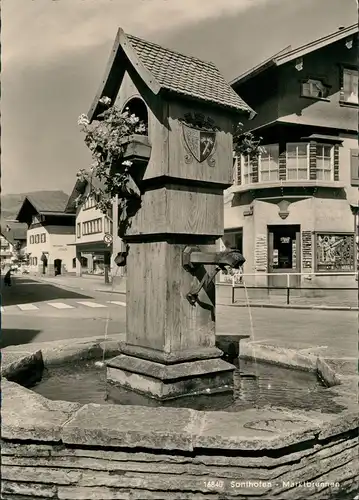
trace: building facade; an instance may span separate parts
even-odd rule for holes
[[[26,250],[29,257],[29,270],[32,272],[47,275],[57,275],[69,273],[75,273],[76,268],[75,235],[75,215],[64,212],[69,197],[64,193],[60,192],[52,192],[50,197],[43,193],[26,197],[21,207],[17,217],[17,221],[26,223],[28,227],[27,232],[27,237]]]
[[[2,269],[15,263],[20,264],[26,262],[26,226],[22,224],[14,224],[10,221],[6,221],[1,227],[0,244],[0,265]]]
[[[96,192],[101,188],[96,180],[92,180],[92,184],[86,181],[77,180],[75,186],[67,204],[66,211],[76,215],[75,251],[76,255],[76,274],[80,277],[83,273],[96,274],[103,274],[107,283],[112,268],[114,274],[120,274],[114,262],[114,253],[118,246],[119,239],[114,232],[114,223],[111,209],[107,216],[96,208],[98,198]]]
[[[266,286],[285,286],[289,276],[291,286],[305,286],[310,281],[312,286],[333,286],[333,282],[347,284],[354,281],[353,273],[357,270],[357,247],[356,243],[358,198],[358,28],[356,24],[294,50],[288,48],[233,81],[232,86],[257,113],[253,120],[244,124],[246,130],[261,138],[262,151],[258,158],[243,157],[234,159],[234,185],[227,191],[225,199],[225,233],[223,244],[241,248],[246,259],[243,272],[254,276],[247,281]]]
[[[2,269],[7,266],[9,266],[12,264],[14,257],[14,246],[8,241],[6,237],[1,234],[0,237],[0,264]]]

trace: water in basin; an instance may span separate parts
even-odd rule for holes
[[[165,402],[161,402],[106,383],[106,368],[98,369],[92,361],[85,363],[71,364],[45,371],[42,379],[32,390],[52,400],[64,400],[84,404],[91,403],[136,405],[145,406],[161,406],[184,407],[198,410],[221,411],[233,412],[252,407],[261,408],[269,405],[285,407],[289,409],[314,410],[330,413],[338,413],[344,409],[334,402],[331,395],[319,380],[315,373],[289,369],[268,364],[250,361],[241,361],[234,373],[234,393],[223,392],[216,394],[186,397]]]

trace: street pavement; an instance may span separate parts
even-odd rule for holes
[[[78,282],[78,288],[42,281],[38,281],[26,276],[13,277],[13,286],[9,288],[2,285],[2,324],[1,347],[5,346],[64,339],[118,334],[125,332],[126,318],[126,298],[124,294],[111,292],[111,286],[100,291],[85,278]],[[354,311],[298,310],[238,307],[219,305],[216,309],[217,333],[249,335],[253,341],[273,344],[284,347],[303,349],[320,346],[330,355],[349,357],[357,352],[358,313]]]

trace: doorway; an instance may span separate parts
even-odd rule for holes
[[[287,274],[294,274],[288,278],[291,287],[300,287],[300,276],[296,274],[301,272],[301,266],[300,229],[300,225],[277,225],[275,226],[268,226],[268,272],[270,273],[268,279],[268,286],[273,288],[278,287],[283,287],[287,286]]]
[[[61,270],[62,260],[60,259],[55,259],[54,262],[54,270],[55,276],[60,275],[61,275]]]

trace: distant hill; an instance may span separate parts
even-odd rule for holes
[[[15,219],[24,200],[26,196],[35,195],[46,195],[46,197],[51,197],[51,194],[58,195],[59,191],[41,191],[37,191],[25,193],[15,194],[1,194],[1,220]],[[62,193],[67,196],[63,191]]]

